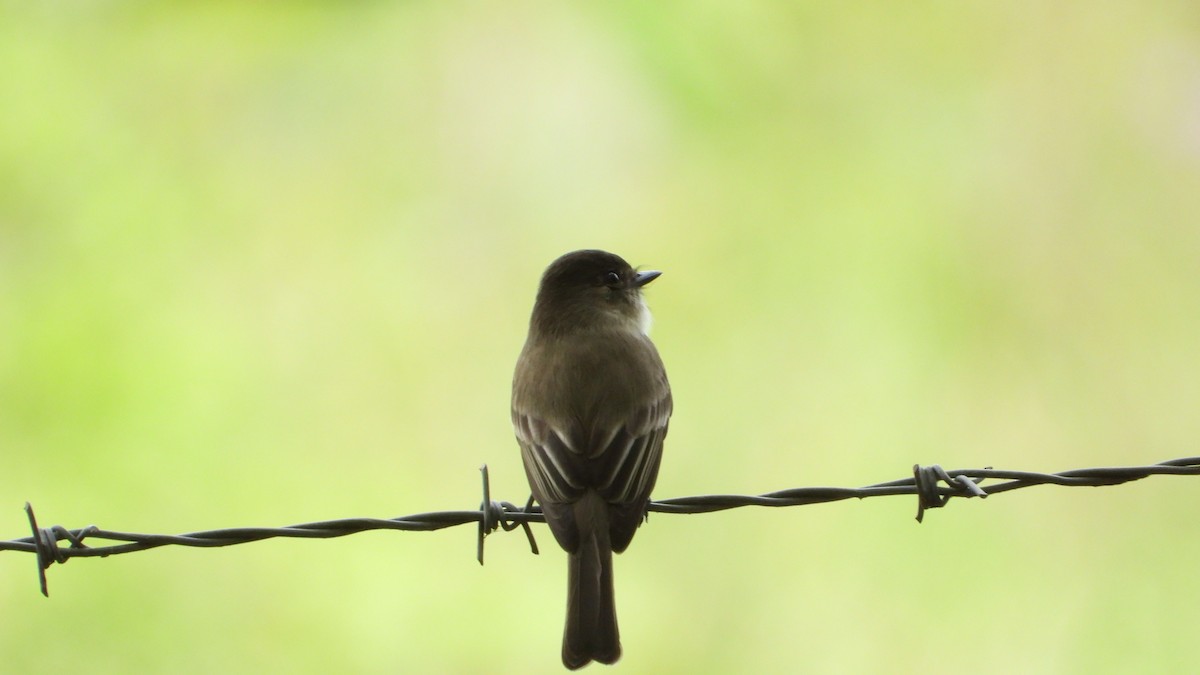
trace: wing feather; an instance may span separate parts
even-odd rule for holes
[[[571,354],[559,357],[561,362],[537,372],[520,372],[515,380],[512,413],[514,431],[522,451],[524,467],[535,498],[542,505],[557,540],[565,549],[573,551],[579,539],[573,517],[551,517],[552,512],[564,512],[588,490],[593,490],[609,504],[610,533],[614,551],[623,551],[641,522],[659,471],[663,443],[673,404],[666,375],[656,350],[646,337],[638,335],[632,350],[627,342],[606,353]],[[612,391],[614,369],[640,384]],[[577,387],[595,397],[580,396]]]

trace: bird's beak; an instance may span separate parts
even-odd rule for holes
[[[632,285],[639,288],[649,283],[661,275],[662,271],[652,270],[639,272],[634,276]]]

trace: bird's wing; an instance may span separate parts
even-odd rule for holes
[[[616,343],[613,352],[590,353],[565,360],[578,372],[598,373],[592,377],[574,378],[574,387],[596,385],[578,408],[562,404],[573,397],[562,389],[564,380],[540,373],[537,379],[516,378],[511,418],[522,453],[524,467],[535,498],[541,504],[557,540],[568,551],[574,550],[578,539],[577,525],[570,512],[571,504],[579,500],[586,490],[596,491],[609,505],[610,530],[614,550],[623,551],[642,519],[660,467],[662,447],[673,405],[668,380],[656,350],[644,336],[638,336],[640,349],[629,350]],[[638,378],[639,385],[611,389],[612,379],[597,374],[612,367]]]
[[[534,496],[542,504],[572,502],[579,498],[585,488],[585,461],[583,453],[574,446],[579,445],[571,440],[575,436],[568,431],[554,428],[551,424],[529,412],[513,407],[512,420],[516,437],[521,448],[523,461]]]
[[[512,417],[515,434],[521,449],[524,468],[534,497],[542,507],[547,524],[561,547],[573,553],[579,545],[578,525],[572,514],[572,504],[580,498],[585,490],[584,478],[586,459],[569,445],[570,434],[556,430],[544,420],[513,407]]]
[[[610,537],[614,551],[619,553],[626,548],[644,517],[647,504],[656,481],[661,461],[663,444],[672,410],[672,401],[669,390],[665,386],[660,398],[642,408],[636,416],[614,436],[607,450],[594,460],[595,475],[605,479],[596,483],[598,492],[610,505]]]
[[[574,550],[578,537],[574,518],[568,517],[571,506],[588,489],[594,489],[609,505],[610,533],[613,549],[618,552],[625,549],[643,518],[661,463],[663,440],[667,432],[673,402],[668,389],[659,399],[640,408],[625,424],[613,431],[603,435],[607,440],[600,451],[585,452],[586,443],[573,441],[577,435],[558,429],[530,414],[513,410],[514,429],[522,452],[523,462],[534,496],[547,514],[547,520],[556,538],[565,549]]]

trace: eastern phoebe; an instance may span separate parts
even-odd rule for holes
[[[651,320],[640,289],[661,274],[657,271],[637,272],[619,256],[595,249],[566,253],[551,264],[543,274],[531,318],[527,340],[517,362],[513,383],[512,420],[530,487],[556,540],[569,554],[567,614],[562,651],[563,665],[574,670],[593,660],[610,665],[619,659],[621,652],[613,595],[612,552],[623,553],[643,519],[660,465],[662,445],[672,410],[671,392],[663,364],[647,333]]]

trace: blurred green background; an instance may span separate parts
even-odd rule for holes
[[[1200,11],[1194,2],[1132,3],[353,3],[4,3],[0,25],[0,539],[26,536],[24,500],[49,524],[161,533],[475,507],[479,464],[490,464],[495,497],[521,502],[528,493],[508,417],[509,380],[542,268],[566,250],[599,246],[666,273],[648,292],[677,404],[656,497],[753,492],[808,485],[860,485],[903,477],[914,462],[1036,470],[1147,463],[1195,454],[1200,422]],[[1200,550],[1196,479],[1163,477],[1103,490],[1042,487],[949,506],[916,525],[914,498],[888,498],[813,507],[651,518],[616,568],[626,672],[916,672],[968,667],[975,673],[1195,672]],[[0,553],[0,652],[8,672],[503,672],[558,672],[566,560],[539,526],[543,555],[532,557],[518,532],[489,539],[487,566],[476,565],[471,527],[432,533],[371,533],[330,541],[276,541],[216,550],[169,548],[50,569],[51,599],[38,596],[32,555]]]

